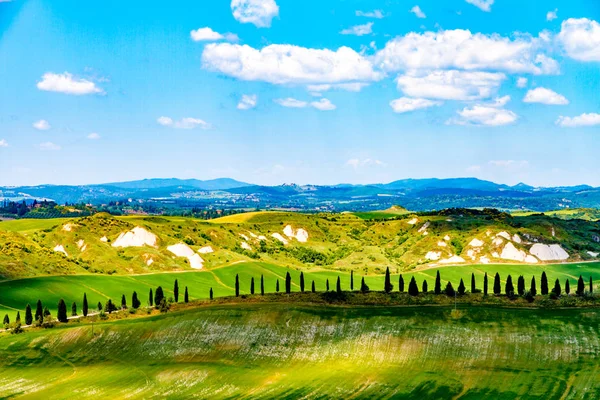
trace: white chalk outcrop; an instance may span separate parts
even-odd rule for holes
[[[62,228],[63,231],[70,232],[74,230],[74,228],[78,225],[71,223],[66,223]]]
[[[495,236],[499,237],[498,236],[503,238],[510,242],[511,238],[511,237],[509,233],[505,231],[502,231]]]
[[[156,247],[157,240],[157,236],[143,228],[139,227],[135,227],[130,231],[126,232],[122,232],[118,237],[112,244],[113,247],[142,247],[146,245],[153,247]]]
[[[496,246],[501,246],[504,242],[502,238],[498,237],[497,237],[492,240],[492,244]]]
[[[243,238],[245,241],[249,241],[250,240],[248,236],[244,234],[240,233],[239,236]]]
[[[430,223],[431,222],[427,221],[418,229],[418,233],[422,233],[423,235],[427,235],[427,229],[430,225]]]
[[[440,247],[447,247],[447,243],[444,241],[438,241],[437,244]]]
[[[245,242],[241,242],[241,248],[245,250],[252,251],[252,248],[247,242],[243,241]]]
[[[53,251],[62,253],[66,256],[68,256],[68,255],[63,245],[56,245],[53,250]]]
[[[175,256],[180,257],[186,257],[190,264],[191,268],[196,269],[202,269],[203,267],[204,260],[190,248],[190,247],[183,243],[177,243],[179,244],[172,245],[167,247],[167,250],[174,254]]]
[[[553,244],[549,245],[536,243],[530,248],[530,253],[534,255],[543,261],[548,261],[565,260],[569,258],[569,254],[558,244]]]
[[[214,251],[212,247],[210,246],[203,246],[205,247],[201,247],[198,251],[198,253],[203,254],[213,253]]]
[[[308,233],[305,229],[301,228],[294,230],[291,225],[288,225],[284,228],[283,232],[287,237],[291,239],[294,238],[300,242],[303,243],[307,242],[308,238]]]
[[[482,264],[488,264],[490,263],[490,259],[486,256],[481,256],[479,260]]]
[[[418,218],[414,217],[416,218],[412,218],[411,220],[407,221],[408,224],[413,225],[417,223],[418,222]]]
[[[85,240],[81,239],[77,242],[77,245],[80,251],[83,252],[86,250],[87,246],[84,241]]]
[[[538,261],[534,256],[528,255],[525,251],[517,249],[513,244],[509,242],[504,247],[500,256],[501,259],[516,261],[530,263],[537,263]]]
[[[104,235],[101,239],[100,237],[100,241],[105,243],[108,242],[108,238],[105,236]]]
[[[453,255],[453,256],[447,259],[444,259],[440,261],[440,263],[445,264],[460,263],[464,263],[465,261],[463,258],[457,255]]]
[[[590,256],[595,258],[599,256],[597,255],[600,255],[600,253],[596,252],[588,251],[587,254],[590,255]]]
[[[474,238],[469,244],[469,246],[479,248],[477,247],[482,247],[484,244],[484,242],[476,238]]]
[[[425,255],[425,257],[427,260],[436,261],[440,259],[441,257],[441,252],[437,252],[431,251]]]
[[[450,239],[449,235],[445,235],[443,239],[446,241],[449,241]]]
[[[288,244],[288,240],[284,238],[281,234],[277,233],[273,233],[271,236],[276,239],[283,243],[285,245],[287,245]]]
[[[518,236],[520,235],[514,234],[512,237],[512,239],[514,242],[519,244],[523,242],[522,241],[520,237]]]

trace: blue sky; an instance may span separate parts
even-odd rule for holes
[[[385,182],[405,178],[473,176],[502,183],[553,186],[585,183],[600,186],[600,28],[600,3],[594,0],[551,1],[475,0],[348,0],[344,1],[244,0],[154,2],[105,0],[101,2],[0,0],[0,185],[100,183],[154,177],[209,178],[228,177],[259,184],[304,183],[324,184]]]

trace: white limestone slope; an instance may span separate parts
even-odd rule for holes
[[[122,232],[118,237],[112,244],[113,247],[120,247],[124,248],[129,247],[142,247],[146,245],[153,247],[156,247],[157,241],[157,236],[143,228],[139,227],[135,227],[130,231],[126,232]]]
[[[553,244],[549,245],[536,243],[530,248],[530,253],[534,255],[543,261],[548,261],[565,260],[569,258],[569,254],[558,244]]]
[[[179,244],[172,245],[167,247],[167,250],[174,254],[175,256],[180,257],[186,257],[190,264],[191,268],[196,269],[202,269],[203,267],[204,260],[190,248],[190,247],[183,243],[177,243]]]

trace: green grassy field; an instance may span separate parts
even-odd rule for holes
[[[262,262],[243,262],[215,269],[202,271],[121,276],[93,275],[71,275],[28,278],[0,282],[0,318],[7,314],[13,322],[18,310],[23,317],[25,308],[28,303],[33,307],[39,298],[56,315],[57,302],[62,298],[70,305],[74,301],[81,311],[83,293],[87,294],[91,309],[100,301],[104,304],[108,298],[120,304],[121,297],[124,293],[129,305],[132,292],[136,290],[143,305],[147,304],[149,290],[162,285],[167,297],[172,296],[173,285],[175,278],[179,281],[181,301],[186,285],[191,299],[205,299],[209,297],[209,288],[213,288],[215,297],[234,295],[235,276],[239,274],[241,294],[249,294],[251,277],[255,279],[255,292],[259,292],[261,274],[265,279],[265,292],[270,293],[275,292],[276,280],[280,281],[280,288],[283,293],[285,275],[289,271],[292,278],[292,291],[299,291],[299,275],[302,270],[305,276],[306,290],[310,290],[311,282],[315,281],[317,291],[324,291],[328,279],[331,290],[335,290],[335,283],[339,275],[343,290],[350,290],[350,273],[319,269],[308,270],[284,267]],[[498,271],[501,275],[503,291],[506,277],[510,273],[516,286],[516,278],[523,274],[526,278],[526,284],[528,289],[531,277],[535,275],[539,290],[541,271],[546,271],[551,288],[555,279],[559,278],[562,286],[568,278],[573,292],[579,275],[583,275],[587,285],[589,276],[593,276],[594,282],[600,283],[600,263],[579,263],[536,266],[510,265],[471,265],[433,268],[402,274],[405,281],[405,291],[411,278],[415,276],[420,290],[424,279],[428,282],[429,290],[433,290],[436,273],[440,271],[443,284],[450,280],[457,288],[460,278],[464,280],[466,287],[470,289],[470,277],[474,272],[478,288],[482,288],[484,273],[490,275],[490,290],[491,292],[493,275]],[[367,275],[364,280],[372,290],[383,290],[384,275]],[[396,291],[398,286],[398,271],[392,270],[392,281]],[[354,277],[354,289],[359,290],[361,274],[357,272]]]
[[[18,335],[0,334],[0,397],[63,399],[76,397],[89,398],[284,398],[481,399],[594,399],[600,396],[599,364],[600,348],[600,311],[587,309],[555,310],[502,309],[466,307],[454,312],[444,307],[329,307],[275,303],[209,306],[151,317],[95,324],[93,337],[91,325],[74,324]]]

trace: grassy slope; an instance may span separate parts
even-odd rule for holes
[[[572,219],[579,219],[589,221],[595,221],[600,220],[600,210],[596,209],[588,208],[575,208],[573,209],[564,209],[552,211],[547,211],[542,214],[546,214],[545,215],[567,220]],[[527,216],[539,214],[541,212],[524,211],[519,211],[517,212],[511,213],[516,216]]]
[[[13,322],[18,310],[24,317],[24,309],[29,302],[33,308],[38,298],[56,315],[56,307],[60,297],[66,300],[70,312],[70,304],[75,301],[81,311],[83,293],[87,294],[90,308],[94,308],[98,301],[105,303],[109,297],[119,305],[121,297],[124,293],[130,305],[132,291],[136,290],[143,305],[147,304],[149,289],[162,286],[167,296],[172,296],[174,279],[178,280],[180,288],[180,302],[183,298],[184,289],[187,285],[191,299],[206,299],[209,295],[209,288],[213,288],[215,297],[234,295],[235,276],[239,273],[241,294],[249,293],[250,280],[254,277],[256,294],[260,291],[260,276],[265,276],[265,292],[275,292],[276,279],[280,280],[280,290],[284,291],[285,273],[290,272],[292,279],[292,291],[299,291],[299,269],[283,267],[263,262],[245,262],[205,271],[122,276],[92,275],[76,275],[29,278],[0,282],[0,318],[7,314]],[[583,275],[587,283],[588,277],[592,276],[595,282],[600,283],[600,263],[585,263],[536,266],[508,265],[478,265],[460,266],[426,269],[403,274],[406,291],[411,277],[415,276],[420,290],[424,279],[428,282],[429,290],[433,290],[436,273],[440,271],[443,284],[450,280],[457,288],[460,278],[464,280],[466,287],[470,290],[470,277],[473,272],[476,277],[477,287],[482,289],[484,273],[490,275],[489,287],[491,292],[492,284],[492,277],[497,271],[501,275],[503,291],[506,277],[511,273],[515,287],[518,275],[525,275],[528,288],[532,276],[536,276],[537,286],[539,291],[541,271],[546,271],[551,288],[555,279],[559,278],[562,286],[568,278],[573,292],[579,275]],[[350,289],[350,273],[318,269],[309,271],[304,270],[306,291],[310,290],[311,282],[315,281],[317,291],[324,291],[328,279],[331,290],[335,290],[335,283],[339,275],[343,290]],[[368,275],[365,279],[368,286],[374,290],[383,290],[384,275]],[[354,290],[359,288],[361,275],[354,275]],[[398,275],[393,273],[392,280],[396,291],[398,287]]]
[[[600,314],[594,310],[513,310],[466,307],[453,314],[445,307],[405,308],[299,306],[278,303],[207,307],[148,318],[95,324],[93,337],[89,325],[63,327],[20,335],[0,334],[0,397],[22,394],[26,398],[62,399],[75,397],[114,398],[182,398],[186,397],[215,398],[405,398],[410,399],[439,398],[564,399],[598,398],[600,394],[598,375],[600,348]]]

